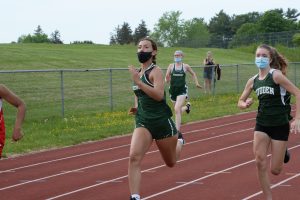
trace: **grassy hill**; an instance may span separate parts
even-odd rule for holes
[[[119,46],[97,45],[66,45],[44,44],[0,44],[0,70],[13,70],[36,69],[84,69],[95,68],[119,68],[126,67],[130,64],[138,65],[136,54],[137,46],[129,45]],[[202,65],[202,62],[208,50],[212,51],[215,59],[218,63],[227,64],[231,64],[252,63],[256,46],[234,49],[225,49],[203,48],[199,49],[189,48],[159,48],[158,50],[157,63],[163,68],[167,67],[173,58],[172,56],[175,50],[180,49],[185,53],[184,61],[192,66],[197,66]],[[300,61],[300,48],[295,49],[291,49],[280,46],[277,49],[287,57],[289,61]]]
[[[126,67],[130,64],[138,64],[136,56],[137,47],[131,45],[117,46],[95,45],[64,45],[42,44],[0,44],[0,70],[45,69],[63,69],[114,68],[119,68]],[[157,62],[162,68],[167,67],[173,58],[172,56],[175,50],[180,49],[184,51],[185,55],[185,62],[193,66],[201,65],[207,51],[211,50],[217,62],[222,63],[248,63],[253,61],[253,53],[248,51],[244,51],[228,49],[229,50],[219,49],[203,49],[181,48],[159,48],[157,58]]]

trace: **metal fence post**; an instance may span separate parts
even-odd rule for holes
[[[112,85],[112,70],[110,67],[109,71],[110,75],[109,76],[109,84],[110,82],[109,92],[110,106],[110,110],[113,111],[113,100]]]
[[[61,106],[62,116],[64,119],[64,83],[63,70],[61,70],[60,72],[61,78],[60,76],[61,80]]]
[[[237,93],[239,93],[239,66],[237,63],[236,66],[237,72],[236,70],[237,74],[236,72],[237,77],[236,80],[237,82],[236,83],[237,89]]]
[[[295,63],[294,66],[294,83],[297,87],[297,67]]]

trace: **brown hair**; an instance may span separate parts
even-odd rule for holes
[[[139,42],[142,41],[146,41],[144,40],[151,42],[152,48],[152,49],[157,51],[158,50],[157,45],[155,41],[149,37],[143,37],[145,38],[141,38],[139,41]],[[152,61],[155,65],[156,63],[156,55],[152,56]]]
[[[263,44],[258,47],[259,48],[263,48],[267,50],[269,52],[271,61],[270,66],[271,68],[278,69],[285,75],[287,74],[287,70],[288,64],[286,58],[277,51],[274,47],[264,44]]]

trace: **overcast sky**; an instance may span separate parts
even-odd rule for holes
[[[67,44],[73,41],[77,40],[81,41],[86,40],[90,40],[98,44],[109,44],[110,38],[110,34],[113,33],[116,27],[126,22],[130,25],[133,32],[142,20],[144,20],[149,30],[153,30],[154,25],[157,23],[159,18],[167,11],[182,11],[181,19],[188,20],[195,17],[202,18],[207,22],[223,9],[225,13],[231,16],[234,14],[237,15],[255,11],[262,12],[272,9],[281,8],[285,11],[289,8],[300,9],[300,0],[205,0],[108,0],[0,0],[0,43],[9,43],[13,41],[17,41],[18,37],[24,34],[33,34],[37,26],[40,25],[42,29],[48,36],[57,29],[60,31],[63,42]]]

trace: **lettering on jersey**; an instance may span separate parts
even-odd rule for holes
[[[263,86],[265,87],[260,87],[255,91],[257,95],[258,96],[262,94],[269,94],[274,95],[274,88],[270,87]]]
[[[173,76],[183,76],[185,74],[173,74]]]
[[[132,86],[133,91],[138,90],[140,88],[136,85]]]

